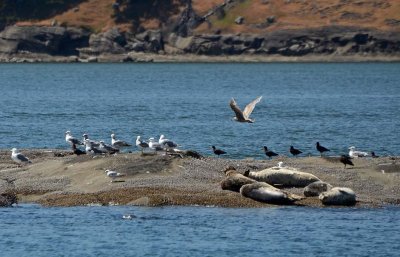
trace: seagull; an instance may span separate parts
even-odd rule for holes
[[[25,164],[32,163],[29,159],[22,154],[18,152],[16,148],[14,148],[10,151],[12,151],[11,158],[16,162],[20,164]]]
[[[356,151],[354,146],[350,146],[352,147],[349,147],[349,156],[354,158],[363,157],[369,156],[368,155],[368,153],[367,152],[357,151]]]
[[[212,146],[212,147],[214,154],[215,154],[219,157],[221,155],[226,154],[226,152],[220,149],[218,149],[214,146]]]
[[[152,137],[153,138],[149,138],[149,148],[155,151],[158,151],[163,150],[162,146],[157,142],[156,142],[154,138]]]
[[[91,143],[92,143],[92,146],[97,147],[101,146],[100,145],[100,142],[99,142],[92,140],[91,141],[88,136],[87,134],[83,134],[83,141],[87,140],[86,139],[90,140]]]
[[[269,156],[267,157],[272,158],[274,156],[278,156],[278,154],[272,151],[268,150],[267,146],[263,146],[264,151],[266,156]]]
[[[345,170],[347,164],[348,165],[354,166],[353,162],[351,160],[352,158],[350,156],[346,155],[341,155],[340,160],[340,162],[344,164],[344,168]]]
[[[136,142],[136,146],[141,149],[142,154],[143,152],[143,150],[147,148],[149,148],[149,144],[145,142],[140,139],[140,136],[137,136]]]
[[[79,145],[83,145],[83,143],[77,139],[73,137],[70,131],[66,131],[65,133],[66,137],[65,135],[65,141],[70,144],[72,145],[74,144]]]
[[[102,151],[104,153],[114,154],[120,151],[118,148],[113,147],[109,145],[107,145],[102,141],[100,141],[99,144],[98,150]],[[92,147],[93,146],[94,146],[92,142],[91,140]]]
[[[90,140],[85,140],[85,142],[84,142],[86,147],[85,148],[87,154],[94,155],[103,154],[103,152],[96,148],[92,146],[92,144]]]
[[[73,153],[77,155],[77,156],[81,155],[86,154],[86,152],[81,150],[75,146],[77,145],[75,144],[73,144],[72,147]]]
[[[289,150],[292,155],[295,156],[296,156],[302,153],[302,151],[299,151],[301,150],[295,148],[292,146],[290,146],[290,150]]]
[[[283,168],[283,162],[281,161],[282,162],[278,162],[278,168]]]
[[[327,151],[331,151],[330,150],[322,146],[321,146],[319,142],[316,142],[316,148],[320,153],[321,157],[322,155],[322,153]]]
[[[262,96],[260,96],[248,104],[243,111],[239,108],[236,102],[233,97],[230,101],[230,106],[233,111],[234,111],[235,115],[234,120],[238,121],[239,122],[244,122],[253,123],[255,120],[249,118],[251,114],[254,109],[256,104],[259,103],[262,98]]]
[[[105,170],[106,175],[112,179],[113,182],[115,178],[125,176],[125,174],[110,170],[106,169],[108,170]]]
[[[130,144],[124,141],[120,140],[116,140],[115,138],[115,134],[111,134],[111,143],[113,147],[119,148],[123,147],[127,147],[131,146]]]
[[[177,144],[171,140],[165,138],[164,135],[161,135],[159,139],[159,143],[166,151],[167,153],[167,150],[176,148],[177,146]]]

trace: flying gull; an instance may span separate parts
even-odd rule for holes
[[[330,150],[322,146],[321,146],[319,142],[316,142],[316,148],[320,153],[321,157],[322,155],[322,153],[327,151],[331,151]]]
[[[302,153],[302,151],[299,151],[301,150],[295,148],[292,146],[290,146],[290,150],[289,150],[292,155],[295,156],[296,156]]]
[[[250,116],[255,107],[256,104],[259,103],[262,98],[262,95],[251,102],[245,107],[244,111],[241,110],[234,99],[233,97],[230,101],[230,106],[233,111],[234,111],[235,115],[234,120],[238,121],[239,122],[245,122],[252,123],[256,120],[250,119]]]
[[[121,140],[117,140],[115,137],[115,134],[111,134],[111,145],[116,148],[127,147],[131,146],[130,144],[126,142]]]
[[[72,145],[74,144],[79,145],[83,145],[83,143],[77,139],[73,137],[70,131],[66,131],[65,134],[65,141],[70,144]]]
[[[267,147],[268,146],[263,146],[264,151],[266,156],[269,156],[267,157],[272,158],[274,156],[278,156],[278,154],[274,152],[269,150]]]
[[[10,151],[12,151],[11,157],[13,161],[14,161],[20,164],[25,164],[32,163],[29,159],[22,154],[18,152],[16,148],[14,148]]]
[[[142,153],[143,153],[143,150],[147,148],[149,148],[149,144],[143,141],[142,141],[140,136],[137,136],[136,142],[135,143],[138,148],[140,148]]]
[[[218,149],[214,146],[212,146],[212,147],[214,154],[215,154],[219,157],[221,155],[226,154],[226,152],[220,149]]]
[[[353,146],[349,147],[349,156],[353,158],[364,157],[368,156],[368,153],[366,152],[358,151],[354,150],[357,149]]]

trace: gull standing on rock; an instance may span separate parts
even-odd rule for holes
[[[145,149],[149,148],[149,144],[145,142],[140,139],[140,135],[139,137],[138,135],[135,143],[138,148],[140,148],[142,153],[143,153],[144,149]]]
[[[171,140],[165,138],[164,135],[161,135],[159,139],[159,143],[161,146],[162,147],[166,150],[166,152],[171,149],[173,149],[177,147],[177,144]]]
[[[85,144],[86,148],[85,146],[86,153],[92,155],[97,155],[102,154],[104,153],[92,145],[91,141],[89,140],[85,140]]]
[[[12,151],[11,157],[13,161],[15,161],[17,163],[21,164],[25,164],[32,163],[29,159],[22,154],[18,152],[16,148],[14,148],[10,151]]]
[[[104,153],[114,154],[120,151],[118,148],[113,147],[109,145],[106,145],[102,140],[101,142],[100,140],[98,149]],[[92,145],[93,147],[93,144],[91,141]]]
[[[115,134],[111,134],[111,145],[116,148],[128,147],[132,145],[126,142],[121,140],[117,140],[115,137]]]
[[[368,156],[368,153],[366,152],[358,151],[354,150],[357,149],[353,146],[349,147],[349,156],[353,158],[364,157]]]
[[[152,137],[153,138],[149,138],[149,148],[153,150],[154,151],[159,151],[163,150],[162,146],[157,142],[156,142],[154,138]]]
[[[234,99],[233,97],[230,101],[230,106],[233,111],[234,111],[235,115],[234,120],[241,122],[253,123],[256,120],[250,119],[250,116],[255,107],[256,104],[259,103],[262,98],[262,95],[251,102],[245,107],[244,111],[241,110]]]
[[[88,140],[91,142],[92,146],[97,147],[101,146],[100,145],[100,142],[94,141],[95,140],[90,140],[87,134],[83,134],[83,141]]]
[[[73,144],[78,145],[83,145],[83,143],[77,139],[73,137],[70,131],[66,131],[65,134],[65,141],[70,144],[73,145]]]

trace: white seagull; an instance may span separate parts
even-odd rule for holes
[[[92,146],[97,147],[101,146],[100,145],[100,142],[95,141],[90,139],[89,138],[87,134],[83,134],[83,141],[88,140],[91,142]]]
[[[16,148],[14,148],[10,151],[12,151],[11,158],[16,162],[20,164],[25,164],[32,163],[29,159],[22,154],[18,152]]]
[[[349,147],[349,156],[353,158],[364,157],[368,156],[368,153],[366,152],[358,151],[354,150],[357,149],[353,146]]]
[[[143,150],[147,148],[149,148],[149,144],[143,141],[142,141],[140,136],[137,136],[136,142],[135,143],[138,148],[140,148],[142,153],[143,153]]]
[[[111,145],[116,148],[126,147],[131,146],[130,144],[126,142],[121,140],[117,140],[115,137],[115,134],[111,134]]]
[[[164,135],[161,135],[159,139],[159,143],[161,147],[163,147],[166,151],[170,149],[173,149],[177,147],[177,144],[171,140],[165,138]]]
[[[245,107],[244,111],[241,110],[234,99],[233,97],[230,101],[230,106],[233,111],[234,111],[235,115],[234,120],[238,121],[239,122],[245,122],[252,123],[256,120],[250,119],[250,116],[254,109],[256,104],[259,103],[262,98],[262,95],[251,102]]]
[[[66,131],[65,134],[65,141],[70,144],[73,145],[73,144],[78,145],[83,145],[83,143],[77,139],[73,137],[70,131]]]
[[[125,176],[125,174],[110,170],[106,169],[108,170],[105,170],[106,175],[112,179],[113,182],[115,178]]]
[[[103,153],[107,153],[112,154],[116,153],[120,151],[119,149],[106,144],[102,141],[100,141],[99,144],[98,150],[102,151]],[[93,142],[92,145],[93,147]]]
[[[87,139],[84,143],[85,145],[86,154],[92,155],[96,155],[103,154],[103,152],[92,145],[91,141]]]
[[[149,138],[149,148],[155,151],[158,151],[163,150],[162,146],[157,142],[156,142],[154,138],[152,137],[153,138]]]

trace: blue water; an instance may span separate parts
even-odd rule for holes
[[[142,256],[247,256],[399,256],[400,225],[398,221],[399,207],[391,207],[379,209],[357,209],[353,208],[331,209],[292,207],[257,209],[242,209],[191,207],[176,207],[154,208],[118,206],[104,207],[45,208],[34,205],[21,205],[20,207],[0,209],[0,248],[2,257],[15,256]],[[124,214],[134,214],[136,218],[129,220],[121,219]]]
[[[227,151],[230,158],[242,158],[246,157],[263,158],[262,146],[266,145],[280,154],[287,155],[289,146],[293,145],[307,154],[316,155],[315,142],[319,141],[324,146],[330,148],[333,155],[344,153],[351,144],[362,150],[375,152],[380,155],[400,155],[399,129],[400,125],[400,63],[294,64],[0,64],[0,149],[11,148],[69,148],[64,140],[64,132],[69,129],[77,138],[87,132],[92,139],[110,141],[110,135],[113,131],[119,138],[133,143],[138,134],[145,139],[165,134],[167,138],[172,139],[184,148],[197,150],[204,154],[211,154],[210,146],[214,145]],[[241,108],[260,94],[263,98],[251,116],[257,121],[253,124],[240,124],[232,120],[233,114],[228,104],[231,97],[235,97]]]

